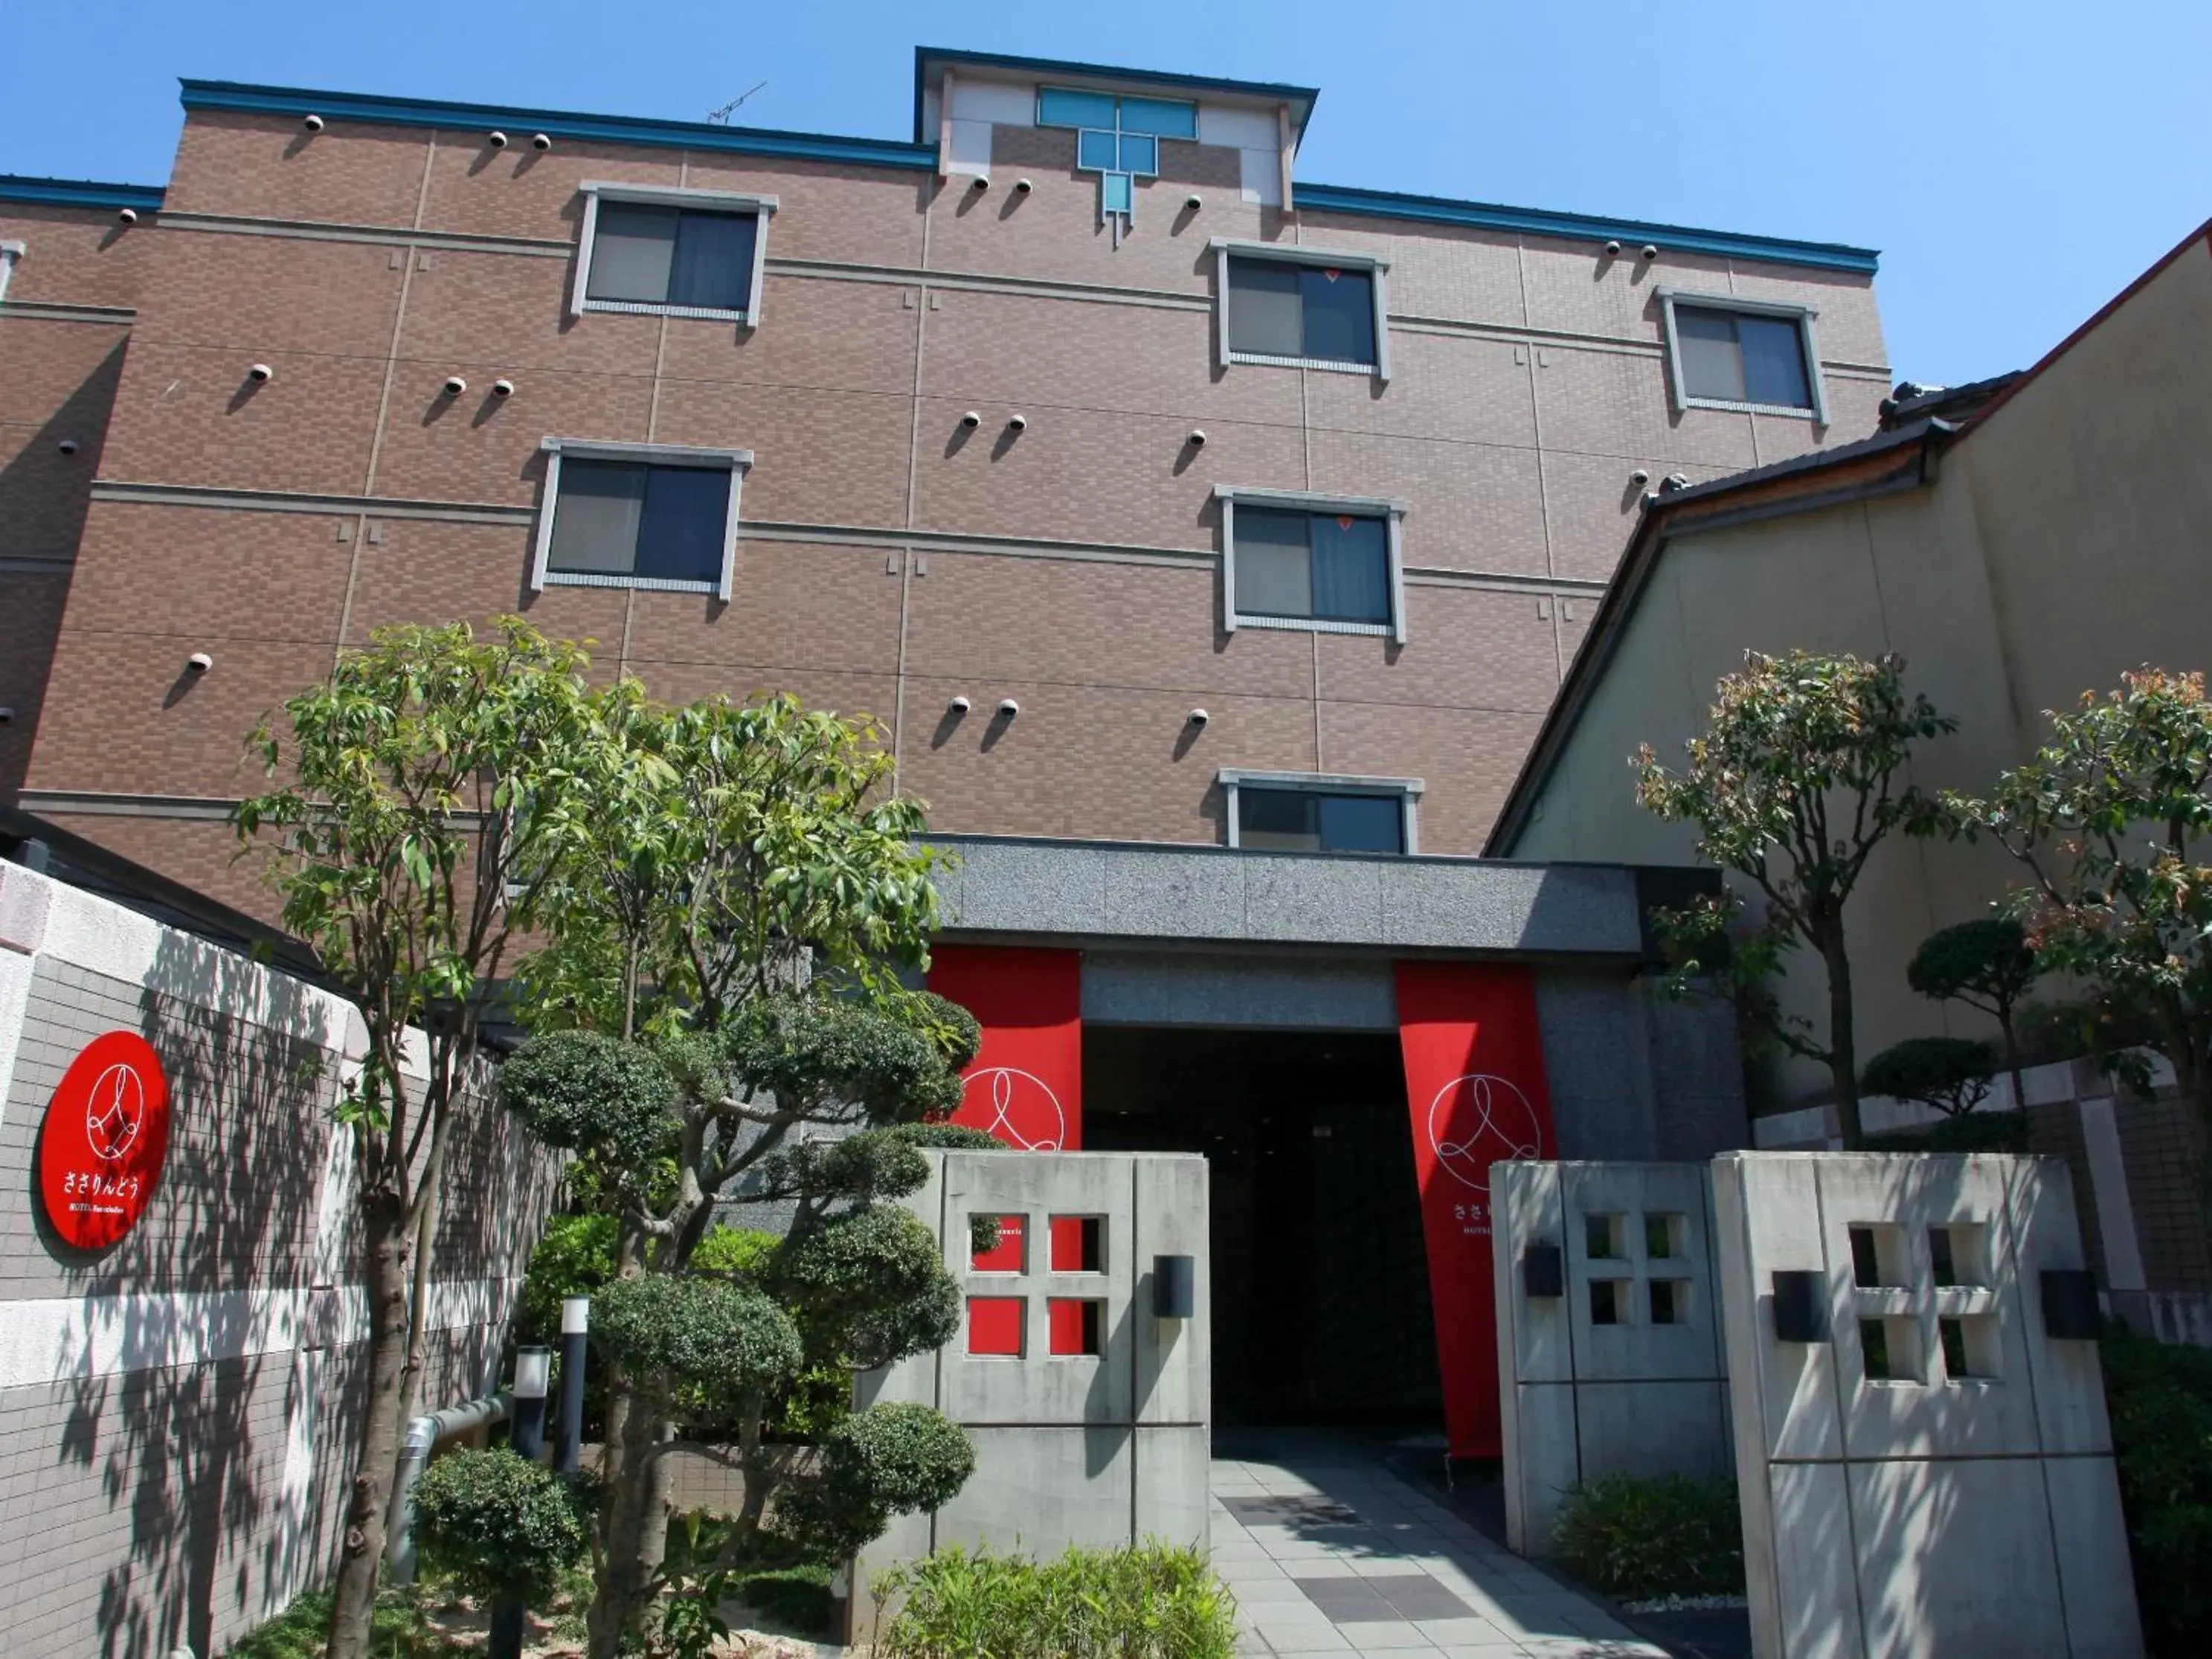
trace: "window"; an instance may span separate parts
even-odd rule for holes
[[[729,593],[741,482],[751,459],[750,452],[621,444],[592,444],[548,438],[548,473],[532,586],[611,586]]]
[[[4,299],[15,264],[27,251],[27,244],[19,240],[0,240],[0,301]]]
[[[1424,787],[1419,780],[1395,780],[1224,770],[1219,775],[1227,799],[1230,846],[1245,849],[1304,852],[1403,854],[1414,852],[1413,806]]]
[[[1275,244],[1237,242],[1216,239],[1219,360],[1223,366],[1236,362],[1290,364],[1389,377],[1387,323],[1383,276],[1388,263],[1366,255]]]
[[[1101,213],[1133,217],[1133,179],[1158,175],[1161,137],[1196,140],[1196,106],[1188,101],[1131,97],[1064,88],[1040,88],[1037,99],[1036,125],[1077,130],[1076,168],[1101,174]]]
[[[1215,493],[1223,507],[1224,629],[1231,633],[1239,626],[1381,635],[1404,641],[1400,521],[1403,509],[1391,501],[1218,487]]]
[[[1826,419],[1809,311],[1799,307],[1766,306],[1736,300],[1662,291],[1670,362],[1679,404],[1808,416],[1818,422]]]
[[[647,312],[758,324],[768,216],[776,210],[774,198],[706,191],[665,189],[588,181],[573,311]]]

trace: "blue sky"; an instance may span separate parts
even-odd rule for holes
[[[2037,0],[1864,0],[1533,4],[1116,0],[1113,6],[970,3],[927,9],[878,0],[810,5],[380,0],[349,5],[237,0],[18,0],[9,22],[0,172],[159,183],[166,179],[180,119],[174,84],[180,75],[690,119],[765,79],[739,118],[750,125],[868,136],[909,136],[913,46],[940,45],[1315,85],[1323,92],[1298,169],[1301,179],[1871,246],[1883,251],[1879,290],[1896,374],[1952,384],[2031,362],[2212,212],[2212,7],[2201,0],[2112,0],[2095,7]]]

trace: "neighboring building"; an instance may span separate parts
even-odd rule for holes
[[[1408,970],[1518,963],[1486,1032],[1519,1031],[1530,1123],[1501,1142],[1604,1157],[1697,1156],[1744,1135],[1727,1030],[1640,997],[1642,884],[1633,871],[1494,869],[1473,861],[1610,579],[1623,531],[1651,480],[1710,478],[1867,435],[1889,380],[1866,250],[1296,182],[1294,162],[1316,94],[1303,88],[924,50],[910,141],[842,138],[196,82],[161,211],[20,230],[21,285],[70,237],[137,260],[131,343],[104,447],[88,436],[65,489],[98,466],[41,706],[20,805],[157,871],[266,913],[222,819],[249,784],[241,735],[378,623],[522,613],[673,700],[770,688],[882,720],[898,777],[966,852],[941,970],[984,1014],[987,1062],[1040,1030],[1068,1042],[1002,1084],[1048,1083],[1053,1143],[1209,1150],[1215,1158],[1217,1370],[1249,1416],[1279,1381],[1297,1414],[1433,1409],[1409,1158],[1464,1160],[1480,1127],[1426,1090],[1428,1147],[1407,1149]],[[1444,1225],[1487,1238],[1478,1181]]]
[[[1961,722],[1958,733],[1925,745],[1911,772],[1920,787],[1978,792],[2046,739],[2048,716],[2145,663],[2181,671],[2212,668],[2212,475],[2202,452],[2212,411],[2212,224],[2200,228],[2024,375],[1902,399],[1874,439],[1652,499],[1486,849],[1495,858],[1683,864],[1693,837],[1636,805],[1627,758],[1645,740],[1668,757],[1705,725],[1715,682],[1753,648],[1900,653],[1910,684]],[[2169,1097],[2112,1110],[2112,1085],[2085,1066],[2028,1079],[2031,1106],[2087,1103],[2081,1123],[2038,1125],[2075,1157],[2087,1214],[2134,1212],[2138,1237],[2107,1238],[2116,1289],[2212,1292],[2197,1161],[2185,1105]],[[1848,916],[1860,1054],[1915,1035],[1992,1036],[1984,1016],[1912,994],[1904,969],[1917,945],[1936,928],[1981,916],[2018,876],[1993,847],[1899,840],[1870,860]],[[1771,1072],[1755,1106],[1780,1112],[1826,1099],[1826,1068],[1799,1062]],[[1782,987],[1786,1006],[1825,1026],[1825,980],[1811,959],[1792,964]],[[1761,1144],[1822,1139],[1820,1112],[1798,1110]],[[2212,1341],[2212,1305],[2194,1328]]]

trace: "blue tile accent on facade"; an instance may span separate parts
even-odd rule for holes
[[[710,124],[502,107],[186,79],[179,82],[185,108],[321,116],[327,120],[452,128],[522,128],[565,138],[836,161],[916,170],[933,170],[938,163],[936,145],[735,128]]]
[[[1408,195],[1367,189],[1297,182],[1293,188],[1298,209],[1482,227],[1581,240],[1650,242],[1668,249],[1872,274],[1878,270],[1879,251],[1851,246],[1706,230],[1651,222]]]
[[[165,201],[164,187],[114,183],[51,179],[0,174],[0,201],[61,205],[131,209],[141,211],[158,210]]]

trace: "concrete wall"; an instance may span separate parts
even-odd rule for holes
[[[860,1378],[860,1402],[900,1400],[930,1403],[967,1426],[977,1458],[975,1474],[954,1500],[935,1514],[902,1516],[861,1555],[851,1602],[864,1626],[872,1612],[869,1581],[890,1565],[955,1543],[1052,1556],[1071,1544],[1111,1548],[1153,1538],[1203,1547],[1206,1540],[1211,1392],[1206,1164],[1204,1158],[1164,1154],[1065,1153],[1044,1157],[932,1152],[933,1180],[906,1202],[941,1239],[945,1268],[973,1298],[1022,1299],[1023,1352],[1012,1356],[969,1352],[973,1328],[942,1348]],[[1027,1249],[1019,1272],[975,1272],[968,1226],[971,1214],[1021,1218]],[[1054,1297],[1101,1301],[1101,1352],[1092,1357],[1053,1354],[1047,1304]],[[1101,1218],[1104,1250],[1097,1273],[1054,1271],[1048,1224],[1054,1216]],[[1195,1258],[1195,1317],[1164,1321],[1152,1316],[1152,1266],[1160,1254]]]
[[[1548,1554],[1562,1497],[1571,1486],[1609,1476],[1725,1475],[1731,1465],[1719,1300],[1712,1265],[1710,1184],[1702,1164],[1508,1161],[1493,1167],[1504,1486],[1509,1544],[1522,1555]],[[1522,1266],[1533,1245],[1559,1251],[1565,1292],[1558,1297],[1529,1296]]]
[[[1096,177],[1073,171],[1073,133],[997,125],[994,152],[1034,182],[1026,197],[900,167],[562,138],[550,151],[488,149],[483,125],[360,125],[337,116],[310,139],[297,116],[193,109],[183,128],[167,209],[131,232],[152,256],[41,721],[27,804],[120,853],[249,908],[263,901],[225,862],[218,803],[234,795],[240,733],[378,623],[523,611],[551,634],[590,638],[665,699],[771,687],[884,720],[907,787],[948,830],[1217,842],[1222,766],[1425,778],[1419,844],[1433,853],[1475,852],[1581,635],[1632,522],[1632,471],[1702,478],[1865,434],[1889,379],[1870,276],[1686,252],[1607,258],[1600,242],[1279,207],[1247,195],[1238,146],[1178,143],[1119,246],[1098,223]],[[615,587],[526,590],[546,436],[750,447],[733,603]],[[1217,483],[1393,497],[1407,502],[1407,640],[1220,626]],[[775,194],[759,328],[686,318],[566,313],[585,180],[593,178]],[[1391,380],[1214,360],[1212,237],[1291,241],[1389,259]],[[1656,291],[1665,285],[1817,306],[1829,422],[1672,405]],[[204,649],[216,672],[175,693],[183,658]],[[1024,712],[1003,729],[984,713],[1007,696]],[[474,389],[450,406],[439,387],[458,372]],[[978,713],[946,720],[955,693]]]
[[[2203,526],[2212,514],[2212,477],[2196,440],[2212,421],[2212,384],[2190,368],[2212,353],[2212,248],[2195,240],[1944,455],[1935,483],[1909,492],[1672,538],[1512,853],[1515,858],[1687,863],[1692,838],[1636,806],[1626,757],[1647,740],[1670,763],[1705,722],[1716,680],[1741,667],[1745,649],[1902,653],[1909,683],[1961,722],[1958,734],[1927,745],[1910,774],[1923,787],[1984,791],[2002,768],[2024,761],[2049,732],[2045,715],[2147,662],[2178,670],[2212,668],[2212,568],[2203,557]],[[1993,1024],[1960,1005],[1936,1005],[1910,992],[1904,963],[1929,931],[1980,915],[2012,878],[2010,863],[1993,849],[1900,840],[1876,852],[1861,882],[1850,917],[1862,1056],[1911,1035],[1994,1036]],[[1825,983],[1818,962],[1806,956],[1786,975],[1785,1006],[1826,1025]],[[1826,1068],[1800,1061],[1779,1068],[1771,1096],[1786,1103],[1826,1090]]]
[[[0,867],[0,1181],[22,1200],[0,1211],[0,1600],[9,1610],[0,1650],[65,1659],[161,1655],[180,1643],[209,1655],[320,1579],[333,1562],[365,1379],[368,1310],[349,1203],[350,1144],[330,1121],[337,1085],[365,1047],[357,1016],[339,999],[19,866]],[[173,1128],[165,1171],[140,1224],[107,1252],[89,1257],[59,1243],[38,1218],[33,1152],[46,1104],[65,1067],[92,1036],[118,1029],[142,1034],[160,1055],[171,1084]],[[507,1313],[538,1218],[550,1206],[555,1165],[488,1106],[467,1109],[450,1151],[425,1401],[433,1407],[476,1395],[495,1380]]]
[[[2135,1659],[2142,1650],[2095,1342],[2054,1339],[2040,1312],[2040,1273],[2086,1265],[2065,1170],[2052,1161],[1995,1158],[1735,1153],[1713,1164],[1716,1231],[1754,1651],[1759,1659],[1943,1659],[1963,1654]],[[1773,1314],[1777,1272],[1813,1273],[1829,1334],[1818,1341],[1779,1340]],[[1874,1272],[1855,1272],[1852,1230],[1868,1229]],[[1934,1245],[1939,1230],[1949,1240],[1953,1272],[1942,1272]],[[1888,1374],[1865,1331],[1881,1330]],[[1947,1321],[1964,1352],[1946,1354]]]

